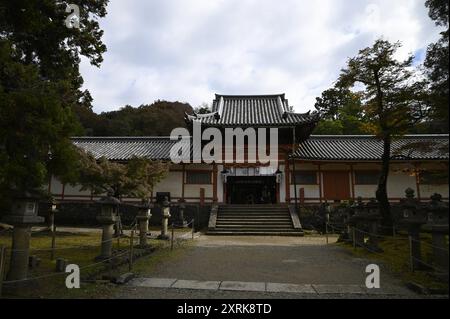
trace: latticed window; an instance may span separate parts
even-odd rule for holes
[[[355,184],[366,185],[377,185],[378,183],[379,178],[380,174],[378,171],[356,171],[354,172],[355,180]]]
[[[186,183],[189,184],[211,184],[211,172],[209,171],[203,171],[205,172],[199,171],[187,171],[186,174]]]
[[[296,184],[303,185],[313,185],[317,184],[317,175],[316,171],[298,171],[294,173],[296,175],[292,174],[293,179],[292,180],[292,184],[295,182]],[[295,181],[294,180],[295,177]]]

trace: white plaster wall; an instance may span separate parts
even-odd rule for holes
[[[388,181],[387,185],[388,195],[389,198],[401,198],[405,197],[405,192],[406,188],[412,188],[416,192],[416,176],[411,176],[407,173],[398,173],[391,171],[388,177]]]
[[[155,197],[157,192],[169,192],[171,193],[171,197],[181,197],[182,193],[182,172],[178,171],[169,171],[169,172],[166,178],[164,179],[159,183],[155,185],[153,192],[153,193]]]
[[[359,197],[366,198],[373,198],[375,197],[375,193],[377,186],[375,185],[356,185],[354,186],[355,190],[355,198]]]
[[[304,192],[305,198],[315,198],[319,199],[320,195],[319,190],[319,185],[303,185],[297,184],[297,195],[299,199],[300,189],[303,188],[304,188]],[[295,189],[294,185],[292,185],[290,186],[290,190],[291,198],[294,199],[295,197]]]
[[[205,190],[205,197],[213,197],[213,185],[211,184],[204,184],[206,185],[200,184],[185,184],[185,197],[194,197],[199,198],[200,196],[200,188],[204,188]]]
[[[63,185],[62,184],[57,178],[53,177],[52,176],[51,181],[50,192],[54,195],[58,195],[62,194]]]

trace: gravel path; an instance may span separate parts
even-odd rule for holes
[[[298,284],[331,285],[364,285],[366,276],[365,267],[372,262],[366,259],[354,258],[348,250],[334,245],[326,245],[325,238],[321,237],[247,237],[207,236],[203,235],[196,240],[194,247],[186,250],[168,262],[163,261],[150,272],[142,277],[165,278],[173,278],[186,280],[262,282]],[[274,293],[262,292],[198,290],[125,286],[117,297],[122,298],[318,298],[381,298],[385,297],[394,298],[402,297],[413,298],[418,296],[406,288],[396,279],[382,268],[381,273],[381,289],[371,296],[351,294],[324,294],[319,296],[310,294]]]

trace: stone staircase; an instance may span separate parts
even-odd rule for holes
[[[287,205],[268,205],[226,205],[218,206],[212,210],[210,217],[210,221],[207,233],[209,235],[255,235],[278,236],[303,236],[303,232],[297,216],[291,216],[294,214]]]

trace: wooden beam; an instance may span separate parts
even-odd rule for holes
[[[286,191],[285,189],[286,196],[285,201],[288,203],[290,203],[290,180],[291,176],[290,175],[290,171],[289,162],[287,158],[286,157],[285,164],[285,185]]]
[[[217,202],[218,201],[217,194],[217,179],[218,171],[217,173],[218,168],[216,163],[214,163],[213,166],[213,202]]]
[[[354,176],[354,169],[353,164],[350,164],[350,181],[351,185],[352,199],[355,200],[355,193]]]
[[[420,173],[419,164],[417,163],[416,162],[414,166],[415,168],[415,174],[416,188],[416,192],[418,200],[421,201],[420,183]]]
[[[318,168],[317,173],[318,171],[318,175],[319,181],[318,179],[319,185],[319,200],[321,204],[322,202],[322,177],[321,164],[319,164],[321,163],[317,164]]]
[[[186,180],[185,176],[186,176],[185,164],[182,164],[182,192],[181,197],[184,201],[185,193],[185,178]]]

